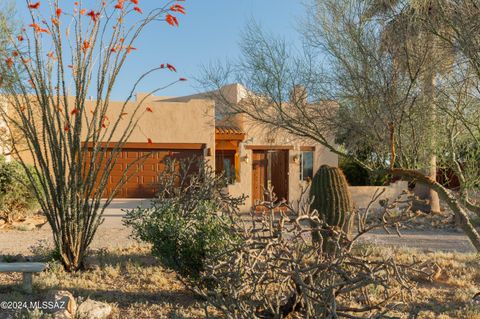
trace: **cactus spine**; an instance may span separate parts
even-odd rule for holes
[[[310,190],[310,196],[313,200],[311,207],[312,210],[316,209],[325,223],[332,227],[337,227],[342,229],[349,237],[353,226],[353,204],[349,190],[347,181],[341,169],[336,167],[331,167],[327,165],[322,165],[313,178]]]

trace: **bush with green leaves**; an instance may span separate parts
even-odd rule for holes
[[[240,239],[233,227],[238,208],[244,201],[244,197],[232,197],[226,192],[227,180],[222,176],[216,176],[211,167],[197,157],[181,161],[167,160],[166,169],[160,176],[159,190],[157,198],[153,200],[150,208],[138,208],[128,211],[124,220],[125,225],[132,227],[134,236],[138,239],[152,244],[152,251],[166,267],[172,269],[185,278],[197,280],[204,269],[205,260],[213,260],[230,251],[240,243]]]
[[[14,160],[7,162],[4,156],[0,156],[0,219],[4,219],[7,223],[11,223],[16,220],[26,217],[26,215],[38,207],[38,203],[33,192],[31,190],[31,183],[22,165]]]

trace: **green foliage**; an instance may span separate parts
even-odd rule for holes
[[[353,186],[363,186],[370,185],[370,181],[369,172],[358,164],[348,158],[342,158],[340,162],[339,161],[339,166],[342,170],[349,184]]]
[[[234,213],[238,210],[238,206],[243,202],[243,198],[234,198],[225,193],[226,180],[222,177],[216,176],[208,165],[191,160],[179,163],[175,161],[167,163],[167,167],[160,177],[160,191],[157,199],[153,201],[150,209],[139,208],[128,211],[124,221],[126,225],[132,227],[134,236],[138,239],[152,244],[152,251],[166,267],[174,270],[186,278],[198,280],[207,260],[213,260],[237,246],[241,242],[234,229]]]
[[[311,207],[312,210],[317,210],[323,220],[328,226],[341,229],[348,235],[349,235],[353,227],[353,204],[349,190],[347,181],[341,169],[336,167],[331,167],[327,165],[322,165],[313,178],[310,191],[310,196],[313,200]],[[319,240],[318,235],[314,232],[311,237],[315,241]],[[329,236],[330,232],[325,232],[321,235]]]
[[[160,203],[156,202],[150,209],[137,208],[127,213],[126,224],[132,227],[134,233],[137,238],[153,245],[153,254],[158,257],[165,266],[176,271],[183,276],[195,279],[199,278],[200,273],[203,269],[205,259],[212,259],[233,248],[236,241],[233,235],[230,220],[223,216],[215,214],[215,204],[211,202],[200,203],[195,211],[182,213],[179,205],[171,203]]]
[[[382,186],[386,184],[390,180],[391,176],[383,174],[382,176],[378,176],[370,173],[364,168],[350,158],[342,158],[339,163],[339,166],[343,172],[350,186]]]
[[[6,255],[1,256],[0,261],[0,262],[7,263],[11,263],[18,262],[18,256],[8,254]]]
[[[37,244],[32,245],[29,249],[32,254],[36,260],[43,262],[48,262],[61,261],[62,257],[59,249],[45,240],[41,240],[36,243]]]
[[[0,156],[0,218],[4,218],[7,222],[11,222],[17,219],[23,217],[28,213],[37,208],[38,204],[29,179],[23,167],[16,161],[7,162],[4,156]]]

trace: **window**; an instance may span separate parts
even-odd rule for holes
[[[312,151],[303,151],[301,152],[300,165],[300,180],[304,181],[313,179],[313,162],[314,152]]]
[[[216,154],[216,166],[215,170],[217,174],[223,174],[227,179],[229,184],[234,184],[236,179],[235,162],[235,151],[217,151]]]

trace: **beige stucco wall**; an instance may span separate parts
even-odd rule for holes
[[[248,118],[246,115],[236,115],[221,119],[220,122],[217,117],[217,123],[236,126],[246,133],[245,139],[240,145],[240,181],[228,186],[228,190],[231,195],[236,196],[244,195],[248,196],[245,203],[241,209],[243,211],[248,211],[252,205],[252,159],[253,151],[246,146],[288,146],[294,148],[289,150],[288,171],[288,187],[289,201],[293,203],[299,199],[302,187],[306,186],[306,182],[300,181],[300,163],[295,163],[294,158],[300,156],[300,146],[315,146],[314,163],[314,174],[322,164],[327,164],[333,166],[338,166],[338,156],[328,150],[322,145],[311,140],[299,138],[280,130],[274,130]],[[234,84],[223,87],[221,91],[222,100],[216,100],[216,112],[222,112],[225,107],[223,99],[227,100],[230,103],[241,103],[248,93],[243,86],[237,84]],[[214,98],[217,94],[209,92],[190,96],[196,98],[203,97]],[[190,97],[184,97],[173,99],[184,101]]]
[[[214,110],[214,105],[213,101],[205,99],[191,99],[181,102],[167,102],[163,99],[152,96],[146,99],[133,118],[138,120],[137,125],[127,141],[131,143],[147,143],[149,138],[155,143],[197,143],[206,144],[206,148],[214,149],[215,145]],[[122,110],[123,102],[117,101],[110,102],[108,107],[107,118],[110,123],[105,130],[109,132],[114,121],[121,115],[122,111],[126,113],[116,129],[111,140],[113,142],[118,141],[121,135],[125,130],[135,110],[138,106],[138,101],[145,95],[139,94],[136,100],[131,102]],[[20,156],[28,163],[33,164],[33,159],[29,151],[21,152]],[[87,116],[92,116],[89,111],[95,107],[95,101],[86,101],[86,112]],[[69,97],[69,109],[73,109],[74,105],[74,97]],[[214,165],[215,156],[206,158]],[[151,108],[154,112],[146,112],[147,107]],[[83,136],[86,137],[86,131],[83,131]]]
[[[206,158],[213,167],[215,166],[215,113],[221,106],[210,98],[209,94],[199,94],[191,96],[175,98],[163,97],[148,97],[142,107],[141,116],[137,126],[127,142],[147,143],[147,138],[151,138],[153,143],[204,143],[210,151],[211,156]],[[253,151],[246,148],[248,146],[290,146],[288,164],[289,201],[293,202],[299,199],[302,183],[300,180],[300,164],[293,159],[301,154],[300,146],[315,146],[314,165],[314,172],[323,164],[338,166],[338,156],[325,149],[322,145],[313,141],[299,138],[278,130],[274,132],[270,129],[249,120],[244,116],[236,116],[231,120],[247,134],[240,146],[240,180],[227,188],[234,197],[244,194],[249,197],[241,210],[247,210],[251,208],[252,176],[252,155]],[[232,102],[239,103],[245,94],[244,88],[238,85],[233,85],[225,88],[224,93],[229,96]],[[120,116],[123,102],[114,102],[109,102],[108,118],[112,121]],[[138,94],[136,100],[129,103],[123,112],[131,114],[145,94]],[[113,141],[117,140],[118,135],[124,130],[129,116],[127,115],[116,131]],[[96,101],[87,101],[87,109],[94,107]],[[144,112],[147,106],[152,109],[154,113]],[[71,99],[70,108],[74,105]]]
[[[240,166],[240,182],[236,182],[232,185],[229,185],[229,191],[231,195],[238,196],[245,193],[248,197],[245,204],[242,208],[242,211],[249,210],[252,205],[252,201],[251,197],[252,191],[252,161],[253,151],[245,148],[249,145],[252,146],[288,146],[293,147],[289,152],[288,164],[289,168],[288,173],[288,193],[290,202],[296,202],[300,197],[302,187],[306,186],[306,183],[300,180],[300,163],[294,161],[295,156],[299,158],[301,153],[300,146],[311,146],[315,147],[313,168],[315,173],[321,165],[338,166],[338,156],[326,149],[320,144],[310,140],[297,138],[285,133],[277,132],[274,134],[267,129],[253,123],[248,124],[246,122],[243,127],[246,134],[245,140],[240,146],[240,155],[241,159]]]
[[[408,182],[400,180],[387,186],[350,186],[349,189],[356,209],[365,209],[369,204],[372,200],[375,194],[379,194],[380,191],[384,190],[384,191],[377,201],[373,203],[370,207],[374,209],[380,207],[379,201],[387,199],[391,201],[395,200],[401,195],[403,200],[405,200],[408,192]]]
[[[128,142],[147,143],[147,138],[151,139],[153,143],[202,143],[207,144],[207,147],[214,147],[215,140],[214,121],[214,106],[213,101],[194,99],[183,102],[168,102],[151,98],[142,105],[138,116],[139,120],[137,126],[129,137]],[[107,116],[112,120],[120,117],[122,102],[111,102]],[[128,119],[128,114],[123,122],[121,121],[112,140],[117,140],[120,135],[125,129]],[[134,102],[128,105],[125,112],[131,114],[138,105]],[[145,111],[148,106],[154,112],[149,112]]]

